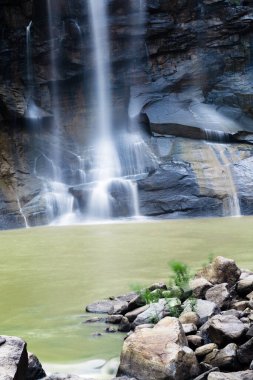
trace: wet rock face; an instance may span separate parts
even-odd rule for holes
[[[163,165],[155,172],[151,170],[147,179],[138,182],[141,214],[155,217],[202,216],[219,216],[231,214],[231,189],[221,181],[229,174],[216,171],[211,176],[215,178],[211,184],[209,166],[201,173],[205,164],[197,166],[195,157],[189,157],[189,152],[207,150],[200,139],[209,137],[216,142],[221,138],[251,143],[252,119],[252,44],[251,31],[253,22],[252,11],[252,2],[183,0],[177,1],[147,0],[144,28],[140,28],[137,17],[139,1],[108,0],[109,26],[111,49],[111,76],[115,134],[130,121],[128,116],[145,115],[145,130],[152,134],[175,136],[172,149],[163,155],[164,145],[170,145],[172,137],[146,137],[146,141]],[[47,223],[45,205],[39,194],[40,182],[34,175],[34,165],[42,145],[52,151],[54,147],[52,140],[55,126],[54,119],[54,108],[58,105],[60,112],[60,145],[64,156],[62,167],[71,168],[72,159],[65,156],[65,151],[73,149],[77,152],[83,152],[89,146],[93,135],[94,117],[97,105],[90,95],[94,89],[92,83],[93,71],[91,27],[88,15],[88,1],[51,0],[53,18],[51,32],[48,26],[47,1],[36,0],[16,1],[0,0],[1,11],[0,18],[0,126],[5,132],[1,137],[4,146],[13,147],[17,142],[24,152],[17,161],[15,149],[8,151],[7,162],[1,159],[0,174],[1,187],[0,192],[1,228],[24,226],[24,221],[17,205],[17,194],[31,225]],[[238,145],[234,157],[230,158],[230,150],[224,154],[229,158],[242,213],[249,215],[253,213],[252,182],[252,149],[246,144],[244,150]],[[33,80],[27,76],[27,61],[26,28],[31,20],[31,57],[33,72]],[[129,215],[124,195],[125,202],[115,207],[121,208],[120,215]],[[57,105],[52,97],[55,83],[59,97]],[[30,117],[34,108],[40,119],[40,123]],[[56,70],[51,70],[52,58],[50,50],[52,46]],[[66,169],[69,186],[74,184]],[[215,129],[223,134],[215,133],[202,129]],[[248,133],[233,134],[246,128]],[[220,152],[216,153],[218,161],[222,161]],[[85,195],[80,201],[85,209]],[[207,165],[215,165],[212,158]]]

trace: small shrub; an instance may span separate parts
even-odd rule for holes
[[[183,289],[190,286],[189,285],[190,275],[188,266],[186,264],[176,261],[171,261],[169,264],[170,267],[173,272],[172,278],[171,279],[173,284]]]

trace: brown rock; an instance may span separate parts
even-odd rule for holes
[[[212,287],[212,284],[204,278],[202,277],[198,278],[195,278],[190,281],[190,289],[192,290],[193,294],[196,298],[204,298],[207,290]]]
[[[131,377],[135,377],[139,380],[166,380],[170,379],[177,380],[187,380],[191,377],[198,376],[199,368],[194,352],[187,346],[187,340],[182,328],[181,324],[176,318],[166,317],[157,324],[154,328],[137,330],[126,339],[124,343],[118,375],[125,375]]]
[[[202,269],[197,273],[197,277],[204,277],[205,279],[213,284],[218,284],[227,283],[230,287],[236,284],[240,276],[241,272],[233,260],[228,259],[221,256],[217,256],[212,263],[203,269]]]
[[[219,348],[218,347],[215,343],[209,343],[211,344],[207,344],[200,347],[195,350],[196,357],[197,356],[204,356],[208,354],[214,350]]]
[[[221,350],[215,349],[210,353],[205,356],[204,361],[205,362],[213,366],[213,367],[217,367],[222,370],[230,370],[234,368],[236,363],[237,348],[237,344],[231,343],[225,347]]]
[[[180,315],[179,320],[182,324],[187,324],[192,323],[196,325],[196,327],[199,323],[199,318],[196,312],[184,312]]]

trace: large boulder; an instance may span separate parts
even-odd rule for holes
[[[28,361],[28,356],[26,347],[26,343],[21,339],[16,337],[2,336],[0,338],[0,379],[7,380],[26,380]]]
[[[191,377],[197,376],[199,372],[199,366],[195,355],[188,345],[186,337],[183,331],[181,323],[175,318],[167,317],[162,320],[153,328],[148,328],[138,329],[125,340],[122,352],[118,376],[125,375],[125,376],[134,377],[139,380],[187,380]]]
[[[207,280],[213,284],[217,284],[228,283],[229,286],[234,286],[239,279],[241,272],[237,266],[234,260],[228,259],[221,256],[217,256],[211,264],[206,267],[202,269],[197,273],[197,277],[203,277]]]

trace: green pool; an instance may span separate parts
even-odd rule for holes
[[[109,359],[119,355],[122,344],[123,335],[105,334],[101,337],[94,337],[92,333],[103,330],[103,326],[97,326],[84,324],[85,305],[100,298],[127,292],[133,283],[148,284],[154,281],[168,279],[168,262],[172,259],[176,258],[187,263],[194,269],[206,262],[209,255],[223,255],[236,259],[241,266],[253,269],[252,253],[253,249],[253,217],[235,218],[180,220],[158,222],[110,224],[100,225],[40,228],[24,230],[6,231],[0,233],[0,283],[1,305],[0,322],[2,334],[22,336],[28,343],[28,349],[37,354],[42,361],[56,363],[78,362],[96,358]]]

